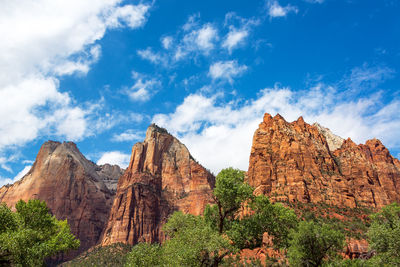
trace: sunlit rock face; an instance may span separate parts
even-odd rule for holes
[[[255,188],[255,193],[268,195],[274,201],[295,201],[316,203],[323,202],[332,205],[354,207],[362,206],[379,208],[390,203],[400,200],[400,162],[392,156],[379,140],[375,139],[369,140],[364,144],[357,145],[350,139],[344,140],[334,135],[324,128],[316,124],[312,125],[305,123],[302,117],[295,121],[290,123],[278,114],[274,117],[265,113],[263,121],[254,134],[247,177],[247,181]]]
[[[110,185],[117,182],[122,170],[117,166],[98,166],[84,157],[73,142],[68,142],[60,143],[60,142],[49,141],[43,144],[30,171],[20,180],[11,185],[0,188],[0,201],[5,203],[12,208],[21,199],[27,201],[30,199],[37,199],[44,200],[51,211],[58,219],[67,219],[73,234],[82,241],[79,249],[68,255],[65,259],[71,258],[81,252],[95,245],[99,242],[101,235],[107,221],[114,195],[104,182],[105,179]]]
[[[164,236],[162,232],[162,226],[167,220],[168,216],[177,210],[196,215],[202,214],[207,203],[212,202],[212,192],[215,182],[214,176],[197,162],[193,158],[186,147],[164,129],[153,124],[148,128],[144,142],[138,143],[133,146],[131,158],[129,166],[119,181],[116,195],[102,242],[103,245],[119,242],[134,244],[141,241],[152,242],[160,242],[164,240]]]

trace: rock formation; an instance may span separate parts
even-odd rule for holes
[[[202,213],[206,204],[212,202],[211,195],[215,180],[213,175],[193,159],[186,147],[164,129],[153,124],[148,128],[144,142],[138,143],[133,146],[131,160],[129,166],[118,182],[117,191],[102,242],[103,245],[119,242],[134,244],[141,241],[152,242],[159,242],[164,240],[161,227],[172,212],[178,210],[197,215]]]
[[[106,187],[107,183],[112,188],[122,173],[118,166],[112,166],[108,165],[98,166],[84,157],[79,151],[75,144],[71,142],[58,143],[58,142],[48,141],[42,145],[35,162],[30,170],[23,178],[12,185],[8,185],[0,188],[0,201],[5,203],[12,208],[21,198],[26,201],[30,199],[37,199],[44,200],[51,211],[58,219],[67,219],[72,231],[81,241],[81,245],[79,249],[65,258],[70,258],[79,253],[97,244],[100,238],[106,223],[112,203],[114,194]]]
[[[302,117],[291,123],[286,122],[279,114],[274,117],[265,113],[263,121],[255,132],[251,152],[247,180],[249,184],[256,188],[255,193],[268,195],[272,199],[278,201],[324,203],[339,206],[357,207],[362,206],[378,208],[395,201],[400,202],[400,162],[391,156],[389,152],[379,140],[374,139],[358,145],[349,139],[343,141],[318,125],[310,125],[304,122]],[[341,142],[341,146],[337,148]]]

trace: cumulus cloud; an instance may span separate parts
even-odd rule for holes
[[[19,0],[4,2],[0,11],[0,34],[2,38],[0,45],[0,118],[2,122],[0,129],[0,152],[11,146],[19,146],[35,138],[47,130],[46,134],[65,137],[71,140],[78,140],[90,132],[88,119],[94,110],[88,108],[84,105],[77,105],[70,93],[60,92],[58,77],[78,73],[85,75],[89,71],[90,65],[96,62],[101,54],[101,47],[95,42],[102,38],[107,30],[122,27],[137,28],[145,23],[149,5],[121,5],[119,0],[81,1],[41,0],[37,1]]]
[[[109,151],[107,152],[103,152],[97,162],[98,165],[102,165],[107,163],[113,165],[117,165],[121,167],[122,168],[127,168],[129,164],[130,160],[130,155],[128,154],[123,153],[119,151]]]
[[[230,83],[233,83],[233,78],[238,76],[240,75],[247,70],[247,66],[245,65],[239,65],[237,61],[236,60],[232,60],[230,61],[219,61],[215,63],[210,66],[208,75],[214,80],[219,79],[226,80]]]
[[[289,4],[286,6],[281,6],[278,1],[274,0],[271,0],[267,2],[268,11],[268,15],[272,18],[281,17],[286,17],[288,13],[292,12],[296,13],[298,12],[298,8]]]
[[[277,86],[260,90],[257,98],[244,102],[236,101],[224,102],[223,96],[206,96],[200,93],[189,95],[171,114],[158,114],[153,117],[153,121],[179,137],[187,146],[196,159],[216,173],[223,168],[231,166],[247,170],[253,133],[261,122],[265,111],[274,115],[279,113],[289,121],[295,120],[301,115],[309,123],[317,122],[329,128],[335,133],[345,138],[350,137],[356,142],[360,143],[375,137],[381,139],[386,146],[393,148],[400,148],[400,143],[397,134],[400,130],[400,117],[398,110],[400,99],[394,98],[388,103],[382,103],[380,94],[372,94],[359,98],[348,98],[350,88],[339,88],[335,85],[319,83],[305,91],[294,91],[287,87]]]

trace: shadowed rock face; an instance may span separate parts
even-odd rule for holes
[[[143,241],[150,242],[162,242],[164,238],[161,228],[171,213],[177,210],[197,215],[202,213],[206,205],[212,201],[211,196],[215,181],[214,176],[192,158],[187,148],[175,138],[162,129],[153,124],[148,128],[144,142],[138,143],[133,146],[130,164],[118,182],[118,187],[106,229],[104,233],[102,244],[107,245],[112,243],[121,242],[132,244]]]
[[[343,141],[336,137],[333,141],[331,133],[326,137],[326,129],[321,129],[320,125],[310,125],[304,122],[302,117],[291,123],[286,122],[279,114],[274,117],[266,113],[264,119],[254,134],[247,178],[248,182],[254,187],[257,194],[265,194],[277,201],[324,202],[332,205],[353,207],[362,206],[379,208],[394,201],[400,201],[400,161],[394,158],[378,139],[369,140],[364,144],[357,145],[349,139]],[[333,151],[329,150],[336,144],[342,142],[341,146]]]
[[[107,220],[112,203],[114,195],[107,187],[103,181],[106,180],[111,183],[116,183],[122,171],[118,166],[98,166],[84,157],[79,151],[75,144],[71,142],[58,143],[58,142],[48,141],[42,145],[35,162],[30,171],[20,180],[11,185],[0,188],[0,201],[13,208],[18,200],[22,199],[26,201],[30,199],[37,199],[44,200],[51,211],[58,219],[67,219],[72,231],[81,241],[81,245],[78,250],[68,255],[65,259],[70,258],[98,243]]]

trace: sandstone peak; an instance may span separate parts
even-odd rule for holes
[[[322,202],[338,206],[345,206],[352,207],[365,206],[378,208],[395,201],[400,202],[400,165],[398,160],[394,159],[378,139],[368,140],[365,145],[357,145],[349,138],[345,140],[333,134],[329,130],[317,124],[311,125],[304,122],[304,127],[299,127],[298,121],[282,125],[283,119],[274,119],[265,124],[260,124],[259,128],[254,133],[247,178],[248,183],[256,188],[255,193],[268,195],[273,201],[306,202],[318,203]],[[265,115],[264,120],[269,116]]]
[[[287,122],[286,121],[279,113],[278,113],[274,116],[274,120],[281,121]]]
[[[296,122],[299,124],[305,124],[305,122],[303,116],[300,116],[297,120]]]
[[[263,119],[264,122],[268,122],[272,120],[273,118],[269,113],[265,113]]]
[[[21,198],[26,201],[30,199],[39,199],[45,201],[51,212],[59,219],[67,219],[71,227],[71,232],[80,239],[81,245],[78,251],[72,252],[67,258],[71,257],[93,246],[98,242],[109,214],[114,194],[108,188],[104,182],[106,180],[111,180],[116,182],[121,174],[121,172],[117,166],[113,168],[98,166],[84,157],[74,143],[70,142],[64,142],[48,141],[41,146],[31,170],[19,181],[7,187],[0,188],[0,201],[5,203],[12,208]]]
[[[164,237],[161,228],[171,213],[176,210],[198,215],[202,213],[207,203],[212,201],[211,194],[215,181],[214,176],[192,158],[187,148],[177,139],[171,135],[164,129],[153,124],[147,129],[145,141],[134,144],[132,151],[131,162],[118,183],[116,197],[111,211],[109,221],[104,234],[102,244],[106,245],[117,242],[122,242],[132,244],[143,241],[152,242],[162,241]]]

